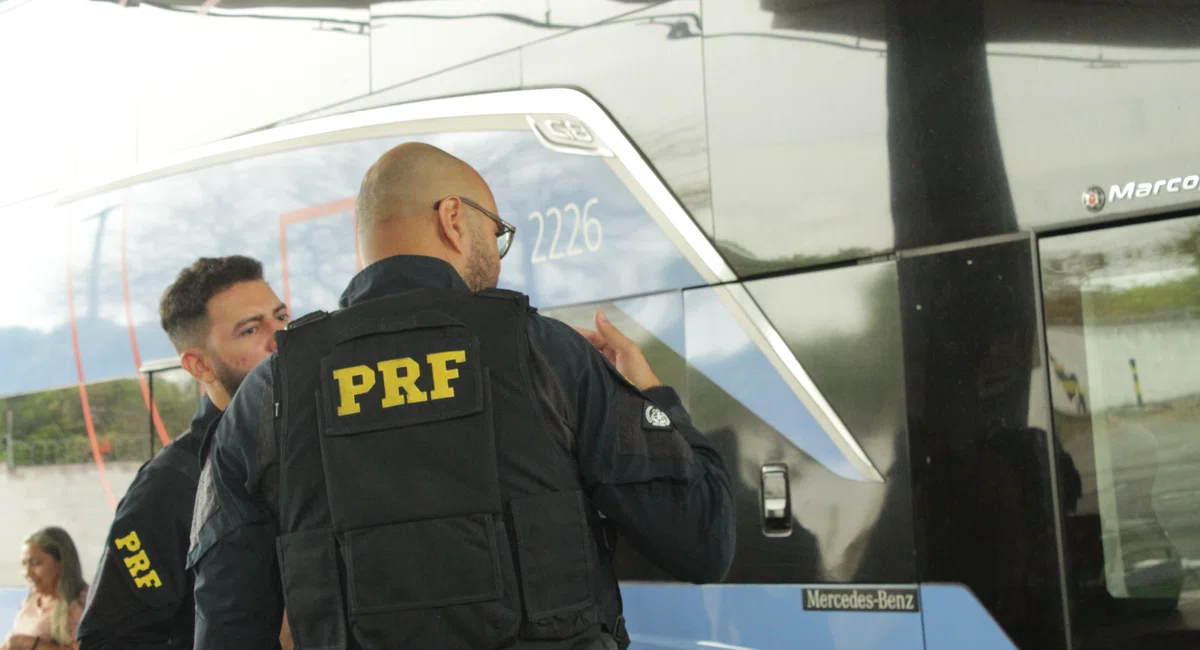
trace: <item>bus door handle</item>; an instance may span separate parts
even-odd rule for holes
[[[791,534],[791,513],[788,469],[786,465],[779,463],[772,463],[761,466],[761,507],[763,532],[766,536],[775,537],[787,536]]]

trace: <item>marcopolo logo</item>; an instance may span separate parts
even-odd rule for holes
[[[1106,196],[1101,187],[1095,186],[1088,188],[1082,195],[1082,201],[1085,208],[1089,211],[1095,213],[1103,209],[1106,204],[1114,204],[1118,201],[1145,198],[1153,196],[1157,196],[1161,193],[1176,193],[1188,191],[1194,191],[1200,188],[1200,175],[1192,175],[1185,177],[1177,177],[1169,179],[1160,179],[1153,182],[1140,182],[1131,181],[1121,185],[1115,184],[1111,186]]]
[[[1083,193],[1083,205],[1091,212],[1099,212],[1104,206],[1106,202],[1106,196],[1103,189],[1097,186],[1093,186]]]

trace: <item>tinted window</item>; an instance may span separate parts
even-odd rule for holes
[[[730,472],[738,511],[738,552],[727,583],[782,583],[830,580],[878,583],[914,581],[899,335],[895,266],[870,265],[748,283],[747,289],[795,357],[846,424],[855,443],[862,441],[868,457],[885,477],[885,482],[865,481],[774,364],[779,357],[759,340],[763,333],[731,297],[731,288],[707,288],[551,310],[547,313],[576,326],[592,327],[594,310],[602,308],[615,324],[641,345],[658,377],[678,390],[698,427],[721,450]],[[762,514],[763,467],[786,466],[790,512],[785,521],[767,521]],[[669,581],[670,577],[621,544],[618,571],[622,580]]]
[[[0,413],[12,411],[11,450],[14,467],[29,467],[55,465],[91,464],[94,459],[88,429],[90,425],[95,434],[101,461],[144,461],[150,457],[149,442],[141,394],[136,380],[118,380],[86,386],[89,412],[85,417],[80,390],[74,387],[0,399]]]
[[[1195,612],[1200,590],[1192,575],[1200,562],[1200,444],[1200,273],[1200,217],[1116,228],[1049,239],[1042,242],[1042,268],[1055,430],[1075,464],[1077,485],[1064,491],[1069,549],[1079,603],[1077,613],[1084,640],[1094,644],[1120,629],[1146,644],[1152,632],[1184,625],[1183,620],[1150,616],[1155,612]]]
[[[175,439],[189,428],[192,418],[199,406],[202,393],[202,385],[181,367],[149,373],[146,382],[156,407],[156,411],[148,426],[153,426],[155,435],[151,436],[156,452],[161,446],[161,436],[157,435],[159,425],[169,439]]]
[[[0,396],[74,384],[78,380],[73,356],[67,295],[67,238],[66,219],[52,211],[49,201],[37,201],[0,209],[0,277],[6,278],[0,287]]]
[[[364,172],[380,155],[405,139],[388,138],[323,146],[260,157],[134,186],[119,207],[128,223],[124,259],[118,236],[98,234],[95,215],[101,208],[73,209],[78,234],[74,248],[78,271],[100,276],[98,322],[81,321],[81,338],[105,339],[125,330],[120,279],[122,258],[128,267],[130,309],[143,358],[164,358],[174,354],[155,317],[162,290],[178,270],[200,255],[247,254],[263,261],[267,280],[298,316],[316,309],[335,309],[338,296],[358,268],[352,205]],[[478,168],[494,190],[500,214],[519,228],[512,247],[504,262],[501,286],[527,291],[538,305],[551,306],[697,284],[700,276],[602,158],[557,153],[544,147],[529,130],[517,132],[458,133],[418,138],[450,151]],[[84,350],[88,378],[127,373],[132,368],[119,360]],[[600,273],[607,279],[602,283],[591,281]],[[99,252],[94,255],[82,249],[86,244]]]
[[[0,272],[17,280],[0,286],[0,399],[0,413],[13,412],[12,442],[3,441],[4,461],[11,450],[15,468],[0,490],[17,511],[8,511],[0,546],[18,549],[24,536],[46,524],[65,524],[81,548],[93,549],[110,522],[112,510],[143,461],[187,428],[200,398],[197,384],[181,369],[138,375],[141,365],[177,356],[160,326],[158,310],[162,293],[182,269],[201,256],[248,255],[263,261],[266,280],[279,295],[288,297],[293,315],[336,307],[340,293],[361,264],[356,248],[354,202],[364,172],[383,152],[404,141],[420,140],[442,147],[478,168],[495,192],[499,213],[518,228],[501,277],[501,286],[522,290],[540,307],[589,303],[704,284],[694,254],[659,209],[614,155],[581,155],[544,145],[523,115],[491,119],[491,126],[508,119],[508,127],[429,134],[345,141],[255,155],[235,153],[219,164],[196,163],[183,172],[125,185],[118,183],[53,208],[47,200],[6,209],[0,217]],[[668,349],[677,351],[671,380],[683,383],[682,300],[676,290],[670,307],[648,299],[626,307],[654,333],[661,318],[675,319]],[[0,590],[20,587],[19,553],[0,557]],[[373,129],[372,134],[405,132],[404,123]],[[85,574],[92,575],[97,557],[85,556]]]

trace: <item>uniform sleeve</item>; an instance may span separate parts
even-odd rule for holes
[[[195,571],[195,650],[260,650],[278,647],[283,602],[275,547],[277,524],[261,486],[264,454],[259,445],[274,443],[273,431],[263,431],[261,413],[273,405],[271,381],[274,356],[259,365],[246,377],[214,433],[209,455],[201,473],[191,533],[191,546],[188,556],[189,568]]]
[[[169,468],[146,467],[135,481],[120,504],[109,532],[99,571],[78,627],[83,650],[108,650],[164,647],[171,640],[172,624],[180,607],[187,603],[191,584],[184,570],[195,488],[182,473]]]
[[[537,317],[531,320],[531,338],[565,392],[581,475],[597,509],[616,524],[619,531],[638,551],[678,580],[696,583],[720,582],[732,563],[736,540],[734,507],[727,469],[719,451],[694,427],[675,390],[663,386],[640,392],[619,374],[605,358],[574,330],[553,319]]]

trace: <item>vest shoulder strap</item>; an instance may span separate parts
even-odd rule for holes
[[[317,310],[290,322],[287,329],[297,329],[325,319],[329,316],[328,312],[321,310]]]
[[[510,300],[527,307],[530,303],[527,295],[517,291],[495,288],[479,290],[474,295],[478,297],[483,298]]]
[[[200,465],[198,457],[173,445],[169,445],[160,452],[161,464],[166,467],[182,473],[193,483],[198,484],[200,476]]]

